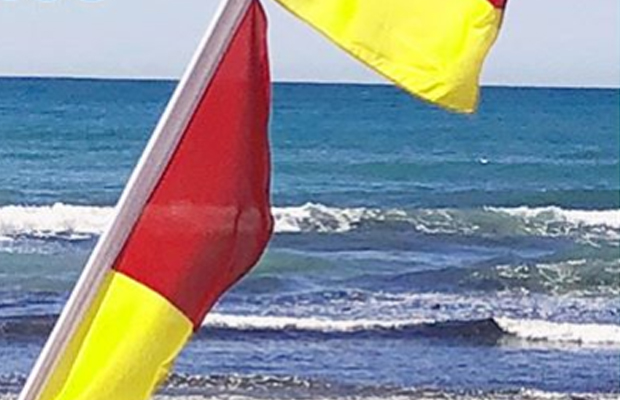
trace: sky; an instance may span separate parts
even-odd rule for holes
[[[58,76],[81,77],[176,78],[180,76],[221,0],[0,0],[0,76]],[[531,86],[620,87],[620,2],[616,0],[511,0],[500,37],[486,63],[482,79],[484,84]],[[382,82],[381,78],[331,44],[270,0],[263,0],[270,18],[270,40],[274,81]]]

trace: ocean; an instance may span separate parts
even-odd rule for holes
[[[273,152],[273,212],[277,228],[268,250],[254,271],[222,298],[177,362],[173,373],[160,391],[159,399],[428,399],[447,400],[618,399],[620,395],[620,90],[485,87],[479,113],[469,116],[451,114],[414,99],[391,86],[374,85],[276,83],[270,134]],[[33,79],[0,79],[0,399],[14,398],[25,379],[91,250],[111,217],[116,202],[176,83],[168,81]]]

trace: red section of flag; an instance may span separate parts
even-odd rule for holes
[[[507,1],[508,0],[488,0],[495,8],[504,9],[506,5]]]
[[[198,326],[220,295],[241,277],[257,262],[269,239],[273,226],[269,200],[270,158],[267,132],[270,102],[270,84],[266,37],[266,18],[258,1],[253,1],[234,37],[159,183],[156,187],[115,264],[116,270],[129,276],[163,295]]]

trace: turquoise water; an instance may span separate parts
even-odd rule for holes
[[[274,164],[273,197],[276,234],[257,270],[225,296],[181,358],[165,391],[174,396],[194,393],[200,396],[256,395],[270,398],[369,397],[526,399],[580,393],[595,399],[620,393],[620,253],[620,92],[616,90],[485,88],[480,112],[473,116],[452,115],[415,100],[389,86],[275,84],[271,134]],[[92,248],[110,218],[121,191],[171,93],[174,82],[25,79],[0,79],[0,392],[17,392]]]

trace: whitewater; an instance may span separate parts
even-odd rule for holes
[[[453,336],[457,337],[462,333],[457,330],[479,325],[497,326],[498,330],[495,334],[535,342],[579,344],[594,346],[605,346],[620,347],[620,325],[604,324],[587,324],[551,322],[542,320],[515,319],[500,317],[487,320],[459,321],[405,320],[335,320],[316,318],[300,318],[281,316],[252,316],[212,314],[204,322],[203,327],[213,329],[232,329],[240,331],[274,331],[334,333],[383,333],[387,331],[410,331],[412,336],[416,335],[416,331],[421,332],[421,328],[426,328],[429,332],[433,329],[439,330],[443,327],[452,327],[455,331]]]
[[[551,236],[569,235],[581,232],[584,236],[605,238],[611,241],[620,239],[620,209],[606,210],[575,210],[552,207],[531,208],[526,206],[511,208],[488,207],[468,210],[456,209],[381,209],[361,207],[351,208],[332,207],[317,203],[308,203],[299,206],[279,207],[272,208],[276,233],[301,233],[305,232],[342,233],[370,225],[405,223],[413,229],[426,234],[453,234],[476,235],[505,234]],[[8,238],[18,236],[49,237],[59,236],[78,239],[86,235],[100,235],[107,226],[114,214],[114,207],[87,206],[57,203],[47,206],[26,206],[10,205],[0,207],[0,237]]]

